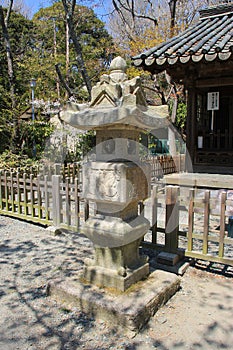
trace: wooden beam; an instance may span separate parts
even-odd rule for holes
[[[213,78],[201,79],[196,81],[196,87],[200,88],[203,87],[209,87],[222,86],[226,86],[233,85],[233,77],[229,77],[231,76],[227,77],[222,77],[221,79],[217,78]]]

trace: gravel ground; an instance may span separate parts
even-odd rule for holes
[[[17,349],[24,350],[31,349],[35,350],[90,349],[157,349],[161,350],[182,349],[199,349],[203,350],[232,349],[233,339],[233,272],[231,268],[225,269],[218,265],[207,265],[203,263],[196,263],[194,267],[190,267],[182,278],[180,291],[161,309],[155,315],[141,332],[132,339],[128,338],[113,325],[109,326],[106,322],[93,320],[77,309],[68,310],[63,306],[56,303],[51,298],[46,296],[46,283],[51,279],[70,275],[82,269],[84,257],[92,254],[92,244],[86,238],[74,233],[66,233],[58,236],[54,236],[42,227],[0,215],[0,262],[1,266],[0,281],[0,349],[5,350]],[[150,253],[151,262],[153,262],[153,253]]]

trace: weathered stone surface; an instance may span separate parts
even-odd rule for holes
[[[180,287],[180,280],[176,275],[158,270],[150,274],[149,278],[136,284],[127,291],[119,294],[111,294],[109,290],[101,289],[91,285],[85,285],[77,280],[53,281],[49,282],[49,294],[59,302],[64,304],[67,308],[75,306],[76,307],[97,319],[107,320],[111,324],[121,327],[126,332],[138,332],[143,327],[162,305],[164,305]]]
[[[114,218],[106,217],[98,228],[98,218],[89,219],[85,224],[82,232],[95,244],[94,251],[94,259],[86,259],[83,277],[86,280],[91,283],[101,287],[110,287],[114,288],[118,291],[124,291],[132,285],[142,279],[147,277],[149,273],[148,257],[139,255],[139,247],[142,237],[149,228],[149,222],[143,218],[138,217],[132,225],[128,224],[119,218]]]
[[[167,265],[174,266],[176,264],[177,264],[180,259],[179,255],[177,254],[170,253],[164,252],[162,252],[158,254],[157,261],[158,263]]]
[[[81,233],[85,234],[94,244],[103,247],[119,247],[130,243],[138,239],[143,237],[148,230],[150,226],[149,221],[143,217],[139,216],[133,219],[128,222],[126,222],[120,218],[107,216],[98,216],[89,218],[81,228]]]
[[[96,266],[89,266],[86,264],[83,275],[84,281],[95,285],[101,288],[103,287],[112,288],[118,292],[124,292],[132,285],[147,277],[149,274],[149,264],[142,261],[140,266],[135,268],[131,270],[127,268],[121,267],[114,271],[114,270],[106,267]]]
[[[87,108],[74,113],[75,106],[71,108],[70,104],[65,107],[61,113],[61,119],[72,126],[82,130],[88,130],[111,125],[112,124],[129,124],[139,128],[143,130],[149,130],[162,128],[166,128],[169,126],[168,115],[168,111],[167,106],[150,106],[146,112],[142,111],[139,107],[131,106],[114,107],[110,109],[109,107],[104,107],[91,110]]]
[[[104,74],[96,85],[92,89],[92,99],[90,104],[81,105],[70,103],[65,106],[60,114],[63,121],[77,128],[87,130],[117,124],[131,125],[143,129],[153,129],[169,126],[168,115],[168,106],[148,106],[142,89],[140,77],[136,77],[128,81],[125,73],[126,63],[121,57],[117,57],[112,62],[110,68],[110,75]]]
[[[117,161],[121,160],[128,161],[134,161],[138,162],[139,158],[139,139],[140,131],[132,127],[123,125],[123,126],[112,127],[109,131],[106,126],[103,130],[102,128],[96,130],[96,161]]]
[[[112,203],[125,204],[134,201],[142,200],[148,197],[149,193],[149,179],[150,167],[146,164],[140,164],[140,167],[132,162],[122,162],[118,163],[114,162],[88,162],[83,165],[83,188],[82,197],[99,202],[107,202]]]

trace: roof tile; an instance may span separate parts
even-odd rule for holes
[[[230,58],[233,54],[233,4],[230,0],[227,5],[226,3],[200,11],[200,19],[196,24],[178,35],[161,44],[146,51],[134,57],[133,56],[134,66],[150,66],[153,64],[157,64],[161,69],[161,66],[172,65],[178,62],[183,63],[187,63],[191,57],[193,62],[198,62],[204,59],[208,61],[212,61],[216,59],[225,60]],[[156,57],[156,61],[152,59]]]

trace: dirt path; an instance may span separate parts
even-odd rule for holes
[[[57,277],[68,276],[82,269],[84,257],[92,254],[92,246],[86,238],[71,233],[59,236],[53,236],[43,228],[27,223],[6,217],[0,216],[0,350],[30,350],[97,349],[157,349],[161,350],[186,349],[210,350],[223,349],[233,349],[233,276],[232,269],[222,274],[210,273],[200,266],[190,268],[182,278],[181,289],[151,320],[144,330],[134,338],[130,339],[115,329],[108,326],[105,322],[95,321],[89,318],[77,309],[67,310],[46,296],[46,285],[49,280]]]
[[[191,267],[182,279],[182,288],[156,315],[149,324],[149,328],[145,331],[150,337],[155,339],[153,345],[159,349],[201,349],[205,350],[210,349],[233,349],[233,280],[228,278],[192,268]]]

